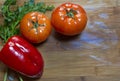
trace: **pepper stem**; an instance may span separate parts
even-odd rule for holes
[[[73,18],[74,18],[74,17],[77,13],[77,11],[73,9],[69,9],[71,10],[66,10],[67,14],[68,17]]]

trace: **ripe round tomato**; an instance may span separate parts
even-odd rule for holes
[[[39,12],[29,12],[31,13],[27,13],[22,19],[20,23],[20,31],[23,36],[28,40],[33,43],[40,43],[46,40],[50,34],[51,32],[52,27],[51,29],[51,23],[47,16],[46,16],[43,14]]]
[[[80,5],[71,3],[65,3],[61,5],[56,8],[53,12],[51,18],[51,22],[55,30],[60,33],[64,35],[71,36],[76,35],[82,32],[84,29],[87,23],[87,16],[85,11]]]

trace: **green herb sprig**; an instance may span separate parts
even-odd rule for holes
[[[4,18],[4,24],[2,25],[0,25],[0,38],[4,40],[2,41],[5,42],[9,39],[8,38],[14,35],[20,34],[19,33],[19,25],[20,21],[26,13],[34,11],[38,11],[44,13],[47,11],[49,11],[53,10],[54,6],[52,5],[46,5],[45,3],[41,2],[35,3],[35,2],[34,0],[30,0],[26,2],[24,2],[23,6],[17,6],[16,4],[17,0],[6,0],[2,7],[1,11]],[[14,10],[10,9],[11,7],[12,6],[16,6],[16,9]]]

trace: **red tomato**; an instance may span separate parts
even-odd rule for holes
[[[60,33],[64,35],[71,36],[76,35],[82,32],[84,29],[87,23],[87,16],[85,11],[80,5],[71,3],[65,3],[61,5],[56,8],[53,12],[51,18],[51,22],[55,30]]]
[[[28,40],[33,43],[40,43],[46,40],[50,34],[51,32],[51,28],[52,30],[50,20],[49,21],[48,17],[43,14],[39,12],[31,12],[27,14],[23,17],[23,18],[20,23],[20,31],[23,36]]]

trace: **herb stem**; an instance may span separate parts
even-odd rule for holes
[[[19,81],[23,81],[23,79],[20,75],[19,77]]]
[[[7,81],[8,71],[9,70],[7,70],[4,75],[4,80],[2,81]]]

